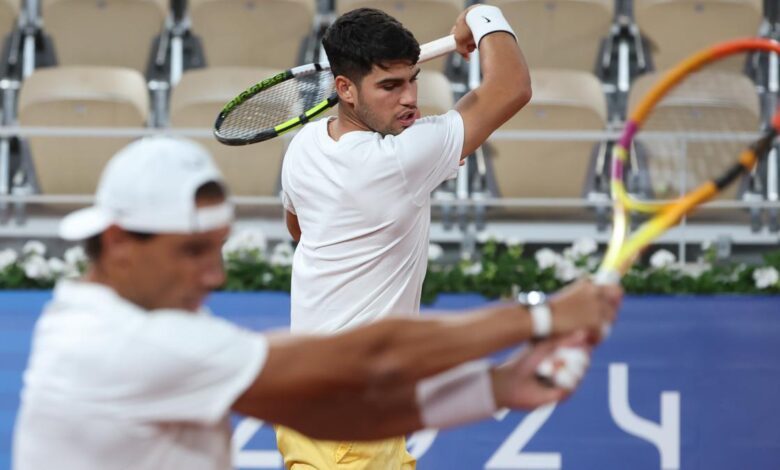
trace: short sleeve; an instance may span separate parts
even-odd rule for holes
[[[456,176],[458,171],[464,142],[464,124],[460,115],[456,110],[452,110],[442,115],[422,118],[399,135],[392,137],[391,145],[395,146],[393,152],[397,158],[408,188],[417,204],[424,204],[430,195],[441,183]]]
[[[267,356],[267,342],[263,336],[239,328],[224,320],[206,315],[196,315],[175,311],[155,311],[130,337],[117,372],[115,382],[108,385],[108,391],[123,417],[138,421],[179,421],[214,424],[225,416],[235,401],[254,381],[259,374]]]
[[[282,188],[281,194],[280,194],[283,206],[285,210],[293,214],[297,214],[294,207],[292,202],[287,192],[283,189]]]

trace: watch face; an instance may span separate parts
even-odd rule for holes
[[[525,305],[532,306],[541,304],[546,301],[546,297],[543,292],[535,291],[530,291],[518,294],[518,302]]]

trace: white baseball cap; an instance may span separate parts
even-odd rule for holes
[[[196,207],[195,194],[198,188],[208,182],[216,182],[224,185],[223,178],[207,150],[200,145],[186,139],[157,136],[134,141],[114,155],[104,169],[97,189],[94,206],[76,211],[64,217],[59,226],[59,234],[65,240],[82,240],[101,233],[113,224],[127,230],[148,233],[195,233],[217,229],[229,225],[233,218],[233,206],[227,202],[200,208]]]

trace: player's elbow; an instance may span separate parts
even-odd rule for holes
[[[527,85],[523,86],[519,92],[518,100],[520,108],[524,107],[526,105],[531,101],[532,95],[532,89],[529,82]]]
[[[513,89],[509,103],[513,107],[515,112],[517,112],[530,102],[532,95],[532,89],[530,84],[530,80],[520,80]]]

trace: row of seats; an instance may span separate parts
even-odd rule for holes
[[[614,8],[611,0],[492,0],[502,8],[515,28],[532,70],[534,95],[531,103],[504,126],[502,130],[605,130],[608,126],[607,105],[601,82],[591,71],[599,40],[610,26]],[[191,0],[189,8],[194,32],[202,33],[209,67],[185,73],[170,95],[170,126],[210,128],[218,109],[238,92],[283,65],[264,70],[251,63],[228,66],[239,57],[259,56],[293,42],[286,33],[296,30],[290,8],[299,8],[309,29],[314,11],[312,0]],[[61,125],[139,127],[148,121],[150,105],[144,78],[137,70],[90,67],[40,68],[24,82],[19,102],[18,123],[27,126]],[[591,166],[593,142],[532,142],[492,139],[491,163],[499,192],[504,197],[579,197]],[[44,193],[90,193],[106,158],[126,141],[120,139],[40,138],[29,139],[40,188]],[[685,45],[695,40],[707,44],[733,36],[754,34],[761,19],[760,0],[634,1],[637,20],[672,27],[671,17],[695,16],[697,28],[687,30]],[[216,156],[235,193],[243,195],[275,195],[284,140],[279,139],[243,148],[229,148],[204,138]],[[750,80],[731,69],[720,72],[718,80],[700,79],[701,84],[678,92],[695,94],[670,107],[669,113],[696,115],[696,106],[710,106],[714,100],[739,115],[746,131],[759,129],[758,96]],[[382,8],[405,23],[424,42],[447,33],[464,2],[452,0],[338,0],[339,12],[364,5]],[[449,89],[446,77],[436,70],[441,64],[422,74],[419,96],[425,112],[440,112],[452,107],[452,94],[440,92]],[[133,4],[163,8],[156,0],[84,2],[98,12]],[[653,58],[660,67],[674,48],[664,43],[665,33],[653,40]],[[637,80],[632,89],[630,107],[655,78],[649,74]],[[45,0],[43,6],[46,29],[50,28],[51,5],[72,3],[76,0]],[[99,40],[72,24],[85,47]],[[652,127],[668,129],[676,121],[661,117],[648,124]],[[677,183],[658,176],[656,193]],[[206,38],[210,19],[215,37],[224,34],[223,42]],[[274,38],[265,42],[251,34],[250,29]],[[274,19],[273,28],[257,27],[266,18]],[[735,21],[741,12],[757,12],[743,21]],[[554,181],[538,177],[543,174],[555,174]],[[232,58],[218,51],[230,50],[236,54]],[[655,171],[659,175],[672,174],[664,168]],[[86,16],[99,24],[106,19]]]
[[[188,10],[192,32],[202,39],[208,66],[261,66],[275,68],[286,68],[295,65],[301,41],[311,31],[316,12],[314,0],[190,0]],[[43,31],[53,38],[59,65],[110,65],[145,70],[153,39],[163,28],[168,9],[167,0],[42,0]],[[500,6],[515,29],[527,59],[532,67],[559,68],[592,71],[601,40],[609,33],[615,12],[614,0],[489,0],[484,2]],[[637,25],[650,42],[656,67],[663,70],[697,49],[727,38],[755,35],[763,18],[761,0],[633,0]],[[400,19],[423,43],[447,35],[455,19],[464,7],[464,0],[337,0],[337,14],[366,5],[381,9]],[[19,11],[18,0],[2,0],[0,4],[0,33],[4,37],[14,25]],[[441,70],[442,60],[426,66]]]
[[[19,123],[24,126],[142,127],[149,114],[148,97],[142,77],[136,71],[98,67],[69,67],[61,69],[43,69],[30,76],[22,90],[19,106]],[[593,141],[523,141],[494,138],[490,143],[492,167],[501,195],[505,197],[579,197],[591,163]],[[673,131],[681,128],[720,132],[726,124],[731,131],[751,132],[758,129],[760,122],[759,104],[752,82],[742,75],[738,81],[729,72],[713,72],[696,76],[658,107],[646,125],[647,129]],[[507,123],[501,130],[587,130],[600,131],[606,128],[606,105],[599,81],[585,72],[576,72],[579,76],[538,69],[532,73],[534,96],[530,104]],[[87,193],[91,191],[108,156],[128,140],[114,138],[66,138],[32,137],[29,142],[41,190],[46,193]],[[218,110],[247,82],[272,73],[272,69],[240,68],[208,68],[187,73],[174,91],[171,98],[170,119],[172,128],[209,128]],[[200,139],[216,156],[235,193],[242,195],[272,195],[276,193],[278,175],[285,142],[282,138],[246,147],[226,147],[211,139]],[[438,72],[426,71],[420,76],[419,97],[422,114],[438,114],[452,108],[453,100],[446,77]],[[656,193],[676,189],[678,181],[678,172],[675,167],[677,147],[648,142],[645,146],[654,154]],[[713,158],[712,143],[689,144],[687,151],[688,171],[697,171],[702,162]],[[657,77],[648,74],[638,80],[629,98],[632,108]],[[717,143],[718,153],[731,160],[738,150],[731,145]],[[713,115],[715,106],[719,121],[706,120],[696,121],[698,117]],[[544,174],[556,175],[554,181],[537,177]]]

